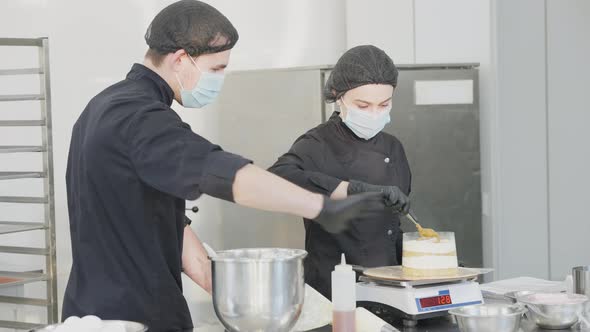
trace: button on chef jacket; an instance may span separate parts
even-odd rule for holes
[[[150,331],[180,331],[193,328],[187,304],[182,294],[181,271],[181,259],[185,221],[185,200],[193,200],[204,194],[232,201],[232,185],[236,172],[251,161],[225,151],[192,131],[170,107],[173,100],[173,90],[160,76],[143,65],[135,64],[124,80],[109,87],[91,100],[73,128],[66,175],[73,263],[63,302],[63,319],[72,316],[95,315],[103,319],[115,319],[137,321],[148,325]]]
[[[327,122],[312,129],[297,139],[289,151],[268,170],[290,181],[311,191],[329,196],[342,181],[356,180],[376,185],[397,186],[407,195],[411,191],[411,175],[409,165],[401,142],[389,133],[381,132],[369,140],[360,139],[343,123],[338,113],[334,113]],[[389,209],[375,216],[353,220],[351,229],[339,234],[332,234],[327,232],[316,223],[305,219],[305,245],[308,255],[304,262],[306,282],[325,296],[331,299],[331,272],[340,261],[341,254],[345,253],[347,263],[369,267],[396,265],[401,264],[401,242],[400,215]]]

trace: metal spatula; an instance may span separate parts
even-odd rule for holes
[[[409,209],[411,210],[404,216],[414,223],[421,237],[426,238],[435,238],[440,239],[440,237],[438,233],[432,229],[430,228],[423,228],[417,221],[417,219],[413,211],[414,210]]]

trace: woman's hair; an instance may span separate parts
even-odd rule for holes
[[[372,45],[363,45],[352,48],[342,55],[333,69],[325,85],[323,94],[326,101],[330,103],[340,99],[347,91],[366,84],[387,84],[395,87],[397,84],[398,71],[391,58],[382,50]]]

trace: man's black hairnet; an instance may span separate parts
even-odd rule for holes
[[[328,79],[324,88],[324,96],[327,102],[334,102],[347,92],[347,91],[366,84],[388,84],[395,87],[397,84],[398,71],[391,58],[382,50],[372,45],[363,45],[352,48],[343,54],[338,61],[332,71]]]
[[[184,49],[192,56],[197,56],[203,54],[220,52],[231,49],[237,43],[239,36],[235,28],[225,16],[212,6],[197,0],[181,0],[168,6],[158,13],[149,26],[145,35],[145,39],[149,47],[161,54],[173,53],[180,49]]]

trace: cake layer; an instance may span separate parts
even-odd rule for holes
[[[403,256],[402,259],[402,266],[411,268],[420,269],[434,269],[457,268],[458,264],[457,256],[419,256],[411,257]]]
[[[436,239],[426,239],[422,240],[403,241],[403,250],[413,252],[436,253],[445,253],[456,252],[456,248],[455,243],[445,239],[439,241]]]
[[[434,269],[416,269],[403,266],[402,269],[404,276],[413,277],[453,277],[458,275],[458,268]]]

